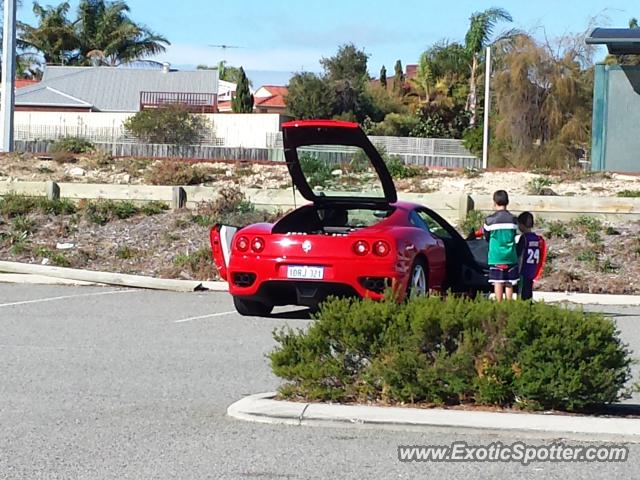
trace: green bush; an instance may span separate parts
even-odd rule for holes
[[[636,198],[640,197],[640,190],[624,190],[617,193],[617,197],[626,198]]]
[[[537,177],[528,182],[528,193],[531,195],[540,195],[544,189],[550,187],[553,183],[552,179],[548,177],[540,176],[542,177]]]
[[[393,179],[400,179],[411,178],[419,176],[422,174],[422,170],[418,167],[410,165],[406,165],[400,157],[395,155],[385,155],[384,159],[387,167]]]
[[[209,125],[205,117],[191,113],[187,107],[179,104],[174,104],[159,108],[145,109],[137,113],[124,122],[124,127],[140,140],[144,142],[160,144],[185,145],[191,145],[200,143]]]
[[[466,220],[462,224],[459,229],[462,233],[463,237],[465,237],[471,233],[477,231],[483,226],[486,214],[479,210],[471,210],[467,212]]]
[[[601,315],[536,303],[518,301],[498,303],[486,300],[450,296],[420,298],[407,302],[333,299],[323,304],[313,324],[306,331],[285,327],[274,332],[277,347],[269,356],[273,372],[288,382],[279,389],[282,396],[308,400],[440,404],[487,404],[530,409],[555,409],[579,411],[615,402],[629,395],[624,385],[630,378],[631,353],[620,340],[613,321]]]
[[[474,155],[478,157],[482,156],[483,144],[483,127],[476,127],[468,129],[464,132],[462,140],[464,147],[468,150]]]
[[[309,184],[312,188],[316,186],[326,186],[332,179],[331,168],[327,163],[311,154],[307,153],[301,153],[299,159],[300,165],[303,172],[306,177]]]
[[[165,211],[169,208],[167,204],[163,202],[159,201],[149,201],[144,204],[140,207],[140,211],[145,215],[150,216],[157,215]]]
[[[551,238],[555,237],[560,238],[570,238],[571,236],[566,224],[559,220],[555,220],[547,223],[546,237]]]
[[[140,209],[131,201],[100,200],[87,202],[84,208],[84,212],[88,219],[92,222],[99,225],[103,225],[112,220],[129,218],[139,213]]]
[[[31,197],[10,193],[0,198],[0,214],[9,218],[17,216],[23,216],[35,212],[39,212],[47,214],[60,215],[67,215],[75,213],[76,209],[75,204],[71,201],[67,199],[55,200],[50,200],[45,197]]]
[[[54,142],[50,150],[53,153],[65,152],[75,154],[81,154],[93,152],[95,147],[93,143],[85,139],[78,137],[64,137]]]

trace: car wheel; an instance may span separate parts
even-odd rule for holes
[[[426,261],[422,258],[416,258],[412,267],[407,287],[407,297],[422,296],[427,295],[429,290],[428,285],[428,269]]]
[[[237,296],[233,296],[234,305],[238,313],[243,316],[267,316],[271,313],[273,309],[273,305],[266,304],[261,302],[245,299]]]

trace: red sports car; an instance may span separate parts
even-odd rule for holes
[[[275,305],[299,305],[315,307],[329,295],[367,297],[380,300],[388,286],[403,295],[408,293],[422,295],[431,291],[487,291],[486,241],[467,241],[437,213],[423,206],[398,200],[393,180],[382,157],[356,122],[324,121],[294,121],[283,124],[283,138],[286,163],[294,184],[302,196],[311,202],[288,213],[275,223],[260,223],[240,228],[218,225],[211,230],[210,237],[214,260],[222,278],[227,280],[237,311],[243,315],[260,316],[269,315]]]

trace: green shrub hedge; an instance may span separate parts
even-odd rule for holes
[[[314,322],[306,331],[285,328],[273,332],[278,346],[269,356],[274,373],[288,382],[279,389],[283,397],[322,401],[444,404],[486,404],[529,409],[552,409],[579,411],[615,402],[630,395],[625,385],[630,378],[630,352],[620,340],[614,323],[601,315],[544,304],[518,301],[498,303],[483,299],[474,300],[449,296],[420,298],[407,302],[332,299],[323,305]]]

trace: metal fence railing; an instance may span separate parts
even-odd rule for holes
[[[465,148],[461,140],[405,137],[371,136],[369,138],[375,146],[382,149],[389,154],[400,157],[407,164],[426,166],[435,166],[453,168],[480,168],[482,162]],[[267,133],[267,146],[278,151],[283,149],[282,132]],[[348,152],[348,147],[343,148],[331,146],[329,150],[337,152],[341,151]]]
[[[208,130],[200,142],[192,147],[202,148],[171,148],[167,146],[162,147],[161,153],[156,146],[148,148],[122,126],[102,127],[95,127],[84,124],[70,125],[51,125],[17,124],[14,130],[16,145],[21,145],[33,152],[48,152],[47,143],[66,137],[76,137],[85,139],[99,145],[101,150],[110,151],[112,155],[124,156],[149,153],[149,156],[177,156],[188,159],[190,154],[199,155],[193,158],[236,160],[247,154],[248,159],[256,159],[284,162],[282,132],[267,133],[266,148],[242,148],[242,146],[229,144],[225,138],[216,137],[214,129]],[[370,136],[372,143],[389,154],[399,157],[404,163],[409,164],[430,167],[463,168],[480,168],[481,164],[480,160],[465,149],[461,140],[421,138]],[[335,153],[336,158],[349,151],[348,147],[327,146],[325,150]]]

